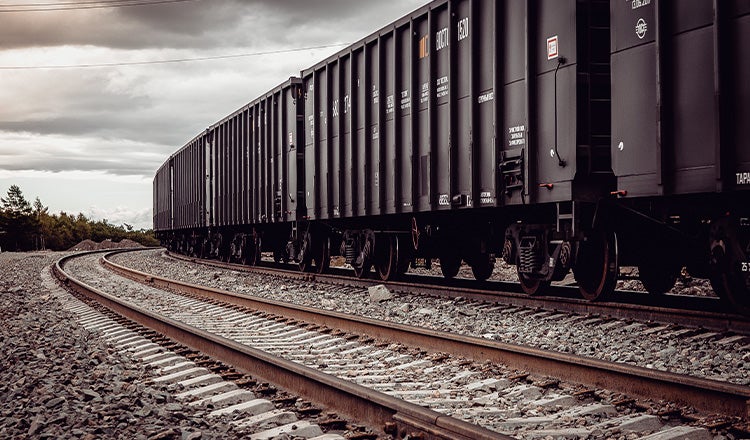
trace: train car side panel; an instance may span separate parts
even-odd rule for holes
[[[747,99],[734,99],[733,95],[747,98],[748,50],[748,6],[740,2],[713,2],[709,0],[697,0],[687,8],[668,2],[611,2],[613,91],[612,138],[611,147],[614,171],[618,178],[618,187],[630,196],[708,193],[732,188],[737,184],[736,175],[747,169],[750,155],[743,139],[747,139]]]
[[[396,141],[396,166],[398,177],[396,181],[396,203],[398,212],[412,212],[414,204],[414,182],[413,163],[414,151],[412,119],[412,109],[414,92],[413,77],[413,67],[416,63],[415,56],[416,38],[413,37],[411,24],[397,30],[397,49],[394,56],[397,61],[393,61],[393,68],[397,69],[394,100],[395,112],[394,120]]]

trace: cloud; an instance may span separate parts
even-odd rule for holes
[[[0,31],[0,49],[43,47],[70,45],[87,45],[123,49],[170,48],[187,48],[200,49],[231,46],[251,48],[278,41],[299,43],[299,29],[325,29],[326,38],[354,40],[364,37],[363,32],[371,32],[397,18],[404,13],[421,5],[425,1],[405,0],[385,2],[335,0],[321,1],[297,0],[262,1],[253,0],[207,0],[140,7],[44,12],[6,13]]]
[[[261,52],[356,41],[425,3],[426,0],[349,1],[269,0],[200,0],[156,6],[58,12],[3,14],[0,30],[0,153],[0,180],[11,184],[30,173],[38,173],[22,182],[59,208],[85,212],[88,205],[101,209],[135,213],[151,210],[151,180],[156,169],[173,153],[204,129],[294,75],[335,53],[338,48],[200,62],[50,70],[8,70],[1,67],[117,63]],[[128,204],[117,203],[123,196],[118,192],[128,178],[139,182],[129,185]],[[70,179],[79,174],[85,176],[85,184]]]
[[[94,220],[105,220],[109,223],[118,226],[128,224],[132,226],[136,229],[144,228],[148,229],[152,227],[152,212],[151,208],[146,208],[138,210],[123,206],[107,207],[94,206],[90,207],[85,214],[87,218]]]
[[[31,133],[14,133],[0,132],[0,135],[9,146],[0,147],[0,170],[13,171],[43,171],[57,173],[68,171],[99,171],[106,174],[126,176],[130,175],[150,178],[173,148],[167,145],[146,144],[120,139],[109,139],[86,137],[54,136],[39,137]]]

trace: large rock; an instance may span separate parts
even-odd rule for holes
[[[381,302],[389,300],[393,298],[393,294],[382,284],[368,287],[368,291],[370,298],[370,302]]]

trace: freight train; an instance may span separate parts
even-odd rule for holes
[[[527,294],[542,294],[551,281],[561,280],[572,270],[583,298],[603,299],[613,291],[621,266],[638,266],[641,282],[653,295],[669,291],[683,267],[693,276],[709,278],[717,294],[745,313],[750,312],[750,2],[746,0],[693,0],[689,2],[658,0],[436,0],[306,69],[198,134],[164,163],[154,178],[154,229],[164,245],[175,252],[258,265],[262,251],[272,252],[276,261],[295,262],[302,271],[327,271],[331,256],[342,255],[357,277],[376,276],[389,281],[414,266],[438,259],[445,278],[455,277],[463,260],[479,281],[489,278],[498,257],[515,266],[521,286]]]

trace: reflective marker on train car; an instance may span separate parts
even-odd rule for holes
[[[554,34],[554,36],[547,38],[547,59],[550,60],[557,58],[559,53],[558,46],[559,48],[558,36]]]

